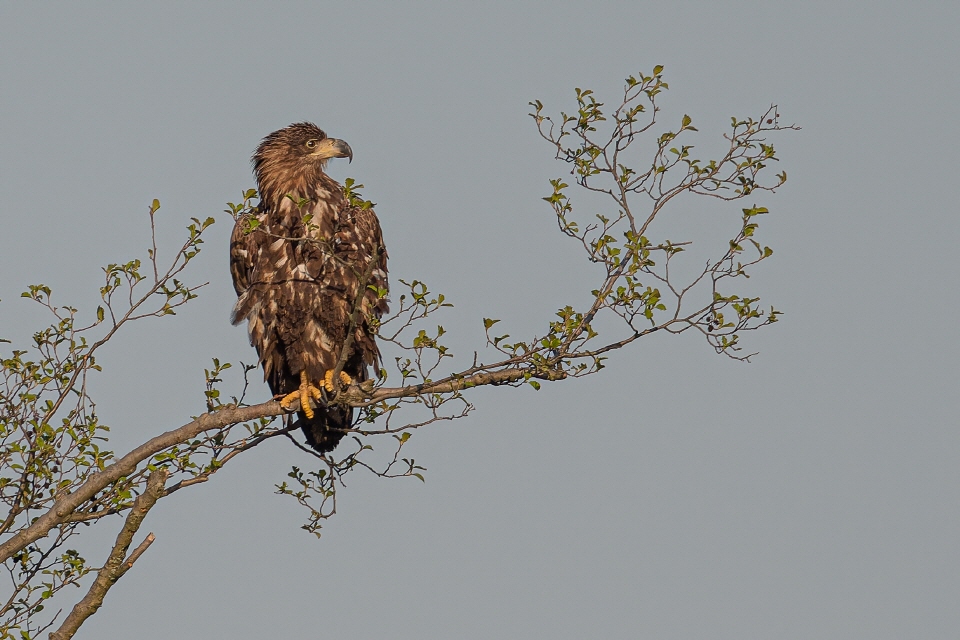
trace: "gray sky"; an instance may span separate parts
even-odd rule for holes
[[[948,638],[960,629],[960,484],[958,412],[957,265],[951,254],[959,236],[952,153],[958,144],[957,7],[944,3],[600,3],[562,7],[549,3],[334,3],[74,5],[0,4],[0,271],[0,335],[22,337],[38,317],[17,295],[29,282],[47,282],[63,303],[93,307],[102,264],[141,255],[147,244],[144,210],[157,197],[169,247],[189,217],[216,215],[252,183],[248,157],[262,136],[293,121],[312,120],[353,146],[355,161],[332,167],[333,177],[355,176],[377,204],[391,256],[392,277],[423,279],[458,305],[443,321],[463,357],[482,344],[481,316],[498,317],[517,334],[533,332],[592,285],[581,260],[560,237],[545,202],[548,178],[563,174],[529,120],[527,102],[539,97],[554,111],[571,108],[573,87],[591,87],[613,102],[626,75],[663,63],[671,88],[661,103],[667,118],[690,114],[709,148],[734,116],[758,115],[772,102],[803,130],[776,139],[790,180],[777,196],[757,198],[772,211],[760,231],[776,253],[752,281],[765,300],[786,311],[782,323],[747,338],[760,355],[748,366],[715,355],[696,338],[655,336],[615,356],[598,376],[531,389],[480,391],[472,418],[418,432],[410,446],[428,481],[380,480],[355,474],[321,540],[300,531],[301,509],[271,492],[293,464],[307,465],[306,456],[279,440],[232,464],[209,483],[158,504],[144,525],[158,539],[83,630],[80,637],[633,638]],[[102,417],[119,452],[202,411],[202,371],[212,357],[253,360],[244,331],[227,322],[233,296],[226,267],[227,216],[223,216],[197,270],[212,286],[177,319],[143,325],[105,353],[98,392]],[[681,230],[715,205],[705,201],[677,211]]]

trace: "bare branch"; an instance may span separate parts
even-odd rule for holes
[[[128,558],[124,559],[133,538],[147,514],[161,496],[168,473],[165,469],[158,469],[149,476],[145,492],[138,497],[129,513],[106,562],[83,599],[77,603],[57,631],[50,634],[50,640],[68,640],[72,638],[81,625],[100,608],[107,592],[129,569],[140,555],[152,544],[154,537],[151,532]]]

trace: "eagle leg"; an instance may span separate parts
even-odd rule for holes
[[[323,386],[328,392],[332,393],[335,391],[335,387],[333,383],[333,378],[334,370],[327,370],[324,376]],[[346,372],[341,371],[339,375],[340,381],[345,386],[349,386],[355,383],[353,380]]]
[[[313,409],[310,405],[310,399],[311,397],[319,403],[322,397],[320,390],[309,382],[306,371],[305,370],[300,373],[301,383],[299,389],[283,397],[280,401],[281,406],[285,408],[291,408],[294,400],[299,400],[301,409],[308,419],[312,419],[314,415]]]

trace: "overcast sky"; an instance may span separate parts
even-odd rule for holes
[[[564,174],[526,116],[533,98],[555,111],[571,108],[574,87],[593,87],[602,101],[613,102],[626,75],[662,64],[671,87],[661,102],[667,120],[690,113],[705,147],[715,144],[733,116],[758,115],[775,101],[784,121],[804,128],[775,140],[790,180],[778,194],[756,198],[773,213],[762,221],[761,236],[776,252],[752,282],[765,301],[786,312],[781,323],[745,338],[758,357],[744,365],[716,355],[694,336],[654,336],[613,356],[599,376],[532,389],[481,390],[473,417],[416,433],[409,450],[427,469],[426,482],[353,477],[320,541],[298,529],[305,513],[272,490],[305,455],[279,439],[239,459],[206,484],[162,501],[143,524],[158,540],[109,595],[80,638],[730,638],[954,638],[960,628],[960,430],[958,426],[958,218],[953,155],[958,144],[957,5],[949,3],[837,3],[650,2],[610,3],[203,3],[71,4],[0,3],[0,336],[24,337],[39,317],[18,296],[28,283],[46,282],[62,303],[95,307],[101,265],[145,254],[147,204],[161,199],[162,241],[170,248],[190,216],[220,216],[195,274],[212,285],[177,318],[144,324],[105,351],[97,387],[100,412],[120,453],[202,411],[203,369],[213,356],[232,361],[255,359],[243,329],[231,327],[225,203],[253,185],[248,158],[262,136],[293,121],[311,120],[352,145],[355,161],[331,165],[334,178],[356,177],[378,206],[395,278],[423,278],[457,305],[443,320],[458,355],[482,347],[481,316],[496,317],[517,334],[533,332],[591,288],[590,272],[557,231],[546,203],[547,179]],[[712,202],[687,202],[675,212],[679,230],[695,234],[698,216],[728,214]]]

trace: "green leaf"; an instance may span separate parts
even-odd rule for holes
[[[500,321],[500,320],[496,319],[484,318],[483,320],[484,326],[487,330]]]

